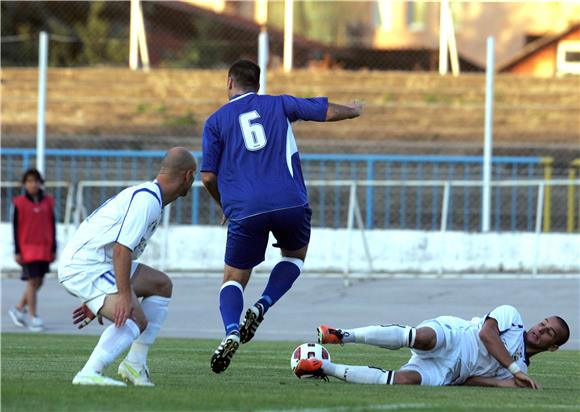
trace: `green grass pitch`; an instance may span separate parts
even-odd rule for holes
[[[138,388],[76,387],[70,381],[87,359],[98,337],[87,336],[28,334],[2,334],[1,393],[2,411],[207,411],[362,411],[395,410],[414,411],[425,410],[448,411],[509,411],[580,410],[580,352],[566,351],[540,354],[532,360],[531,374],[542,385],[543,390],[448,387],[437,388],[402,386],[349,385],[335,379],[328,382],[309,380],[298,381],[291,372],[289,362],[291,352],[300,342],[253,342],[241,347],[227,371],[219,376],[209,370],[209,358],[219,341],[160,338],[151,350],[149,364],[156,388]],[[389,368],[401,366],[408,357],[408,350],[390,351],[361,346],[329,347],[331,356],[336,362],[371,365]],[[117,363],[104,372],[109,376],[116,376]]]

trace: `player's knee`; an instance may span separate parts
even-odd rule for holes
[[[394,383],[398,385],[421,385],[421,376],[418,372],[412,371],[395,371]]]
[[[437,337],[435,332],[431,328],[423,327],[418,329],[417,328],[415,342],[413,346],[414,349],[425,350],[430,350],[434,348],[437,343]]]
[[[158,295],[161,296],[169,298],[172,296],[172,292],[173,286],[171,279],[167,275],[163,274],[164,275],[160,277],[158,287]]]

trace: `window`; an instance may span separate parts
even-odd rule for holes
[[[413,31],[421,31],[425,30],[426,26],[427,18],[427,3],[422,1],[410,1],[406,3],[406,7],[407,11],[406,16],[407,27]]]
[[[557,53],[557,74],[580,74],[580,41],[571,40],[569,41],[563,41],[558,44]]]

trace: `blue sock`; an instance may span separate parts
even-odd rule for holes
[[[228,281],[223,284],[220,290],[219,298],[220,300],[220,310],[225,329],[226,336],[234,332],[239,332],[239,325],[240,319],[243,309],[243,288],[238,282],[232,281]]]
[[[273,269],[261,298],[256,302],[262,305],[264,309],[264,313],[282,297],[292,286],[295,281],[299,276],[301,272],[303,264],[302,260],[295,258],[283,258]]]

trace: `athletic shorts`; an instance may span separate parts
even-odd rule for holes
[[[292,251],[298,250],[309,244],[311,229],[311,218],[312,212],[308,205],[268,212],[240,220],[229,222],[225,255],[225,264],[240,269],[252,269],[264,260],[270,231],[277,241],[273,246]]]
[[[94,314],[98,314],[102,306],[107,295],[114,294],[118,292],[116,284],[116,277],[112,266],[107,270],[103,272],[101,268],[98,272],[92,271],[90,266],[70,264],[59,269],[59,279],[64,278],[67,280],[61,281],[62,286],[72,295],[80,299]],[[131,269],[130,276],[133,276],[140,263],[133,261],[131,265]]]
[[[435,319],[424,321],[416,327],[418,329],[422,327],[428,327],[434,330],[437,338],[437,342],[434,348],[428,351],[424,350],[412,349],[412,357],[400,370],[414,370],[422,376],[421,385],[428,386],[443,386],[452,384],[459,375],[460,371],[459,349],[457,343],[457,339],[453,333],[454,325],[456,321],[464,321],[458,318],[447,316],[442,316]]]
[[[44,278],[45,274],[49,272],[49,262],[43,261],[32,262],[23,264],[22,267],[21,280],[27,281],[32,278]]]

